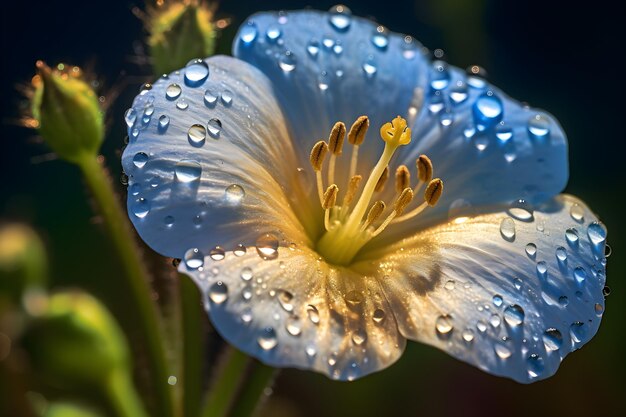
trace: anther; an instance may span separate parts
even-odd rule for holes
[[[430,206],[435,206],[442,194],[443,190],[443,182],[441,179],[437,178],[430,181],[425,191],[424,196],[425,202]]]
[[[402,192],[405,188],[410,187],[410,173],[408,169],[405,165],[401,165],[396,169],[395,178],[395,189],[398,194]]]
[[[331,184],[324,193],[323,197],[322,208],[325,209],[329,209],[335,206],[337,196],[338,192],[338,186],[334,184]]]
[[[342,154],[342,150],[344,141],[346,134],[346,125],[342,122],[337,122],[333,127],[329,136],[328,147],[331,153],[338,156]]]
[[[361,180],[362,180],[362,175],[355,175],[350,179],[346,193],[343,200],[342,207],[348,207],[355,197]]]
[[[377,220],[381,216],[384,211],[386,207],[385,203],[379,200],[374,203],[370,209],[367,215],[366,220],[361,227],[361,233],[365,230]]]
[[[394,203],[394,211],[397,215],[401,215],[405,209],[412,200],[414,196],[413,192],[411,188],[407,187],[401,193]]]
[[[426,183],[432,179],[433,173],[433,165],[430,159],[425,155],[420,155],[416,161],[416,166],[418,174],[419,181]]]
[[[389,169],[387,165],[382,173],[377,182],[374,189],[375,192],[379,192],[383,190],[389,177]]]
[[[370,124],[368,116],[360,116],[352,125],[348,134],[348,142],[353,145],[357,146],[362,144]]]
[[[312,166],[315,171],[320,171],[325,158],[328,151],[328,145],[323,141],[318,141],[313,147],[310,154],[310,162]]]

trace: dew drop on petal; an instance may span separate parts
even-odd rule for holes
[[[204,256],[198,248],[191,248],[185,252],[184,259],[185,265],[190,269],[194,270],[199,268],[204,265]]]
[[[583,342],[586,338],[587,333],[587,329],[585,323],[578,321],[571,324],[570,329],[570,336],[573,342],[578,343]]]
[[[448,280],[444,285],[444,287],[445,289],[450,291],[455,289],[455,281],[451,280]]]
[[[528,120],[528,129],[529,135],[533,138],[537,140],[543,140],[548,138],[550,134],[550,122],[547,116],[543,115],[535,115]]]
[[[462,333],[462,337],[465,342],[469,343],[473,341],[475,336],[474,337],[474,332],[472,329],[466,328]]]
[[[518,220],[526,222],[530,222],[534,220],[533,210],[530,204],[523,199],[520,199],[513,202],[507,211],[510,216]]]
[[[535,255],[536,257],[537,250],[537,246],[533,243],[528,243],[525,248],[526,253],[529,257],[534,259]]]
[[[560,296],[558,301],[560,306],[565,307],[569,304],[569,300],[568,297],[563,295],[564,296]]]
[[[386,50],[389,44],[389,30],[383,26],[379,24],[375,29],[372,35],[371,40],[372,44],[379,50]]]
[[[211,108],[215,107],[216,104],[218,99],[218,94],[214,93],[211,89],[206,89],[204,95],[204,101],[205,105]]]
[[[131,209],[134,215],[139,218],[143,218],[146,217],[149,212],[151,208],[151,206],[148,200],[144,198],[138,198],[140,199],[136,199],[132,205]]]
[[[184,183],[188,183],[199,180],[202,172],[202,168],[200,164],[196,161],[188,160],[182,160],[176,164],[175,169],[175,173],[177,180]]]
[[[450,89],[449,96],[453,103],[453,104],[457,105],[462,103],[468,98],[468,94],[467,87],[464,83],[460,83]]]
[[[503,303],[503,297],[497,294],[492,297],[492,301],[493,303],[496,307],[500,307]]]
[[[253,272],[251,268],[249,267],[246,267],[242,268],[240,275],[243,280],[246,281],[250,281],[253,277]]]
[[[319,41],[313,39],[308,43],[307,47],[307,51],[309,55],[313,58],[317,57],[319,53],[320,49],[320,45]]]
[[[279,303],[284,310],[288,312],[292,312],[294,308],[293,301],[294,296],[291,292],[284,290],[279,290],[277,293],[277,298],[279,302]]]
[[[289,334],[293,336],[298,336],[302,333],[302,328],[300,320],[297,316],[291,316],[286,319],[285,326],[285,328],[288,333]]]
[[[189,105],[186,100],[181,98],[181,99],[177,101],[176,106],[177,109],[182,110],[186,110],[189,106]]]
[[[242,256],[246,254],[246,247],[242,244],[238,244],[233,251],[234,255],[238,257]]]
[[[129,108],[126,112],[124,117],[126,123],[129,128],[133,126],[137,118],[137,114],[135,109],[133,108]]]
[[[536,266],[537,274],[540,278],[545,279],[547,276],[548,267],[546,262],[544,261],[539,261]]]
[[[208,132],[211,137],[215,139],[219,139],[222,128],[222,124],[220,120],[216,118],[211,118],[207,123]]]
[[[575,221],[583,223],[584,219],[584,210],[581,206],[577,204],[573,204],[570,209],[570,215]]]
[[[147,154],[143,152],[139,152],[134,155],[133,160],[133,164],[138,168],[143,168],[147,162],[149,158]]]
[[[367,339],[367,334],[362,329],[358,329],[360,330],[357,330],[353,333],[351,338],[353,343],[358,346],[363,345]]]
[[[158,130],[161,134],[162,133],[168,128],[170,122],[170,118],[166,115],[161,115],[158,120]]]
[[[310,344],[305,347],[305,352],[309,358],[312,358],[316,356],[317,352],[315,346],[311,344]]]
[[[500,232],[502,237],[507,241],[512,242],[515,238],[516,233],[515,224],[511,218],[507,217],[502,220],[500,224]]]
[[[501,100],[494,94],[484,93],[477,99],[473,106],[473,115],[475,124],[479,130],[486,130],[500,122],[503,116],[503,105]]]
[[[319,324],[320,320],[319,312],[317,308],[314,306],[309,304],[306,308],[307,315],[310,321],[314,324]]]
[[[502,145],[508,143],[513,136],[513,131],[510,127],[506,126],[503,126],[499,125],[496,129],[496,137]]]
[[[232,184],[225,189],[225,195],[226,199],[230,204],[235,205],[240,204],[243,199],[245,195],[245,191],[244,191],[243,187],[237,184]]]
[[[297,65],[297,60],[294,54],[290,51],[286,51],[279,59],[279,67],[282,69],[284,73],[289,73],[295,70]]]
[[[233,100],[233,94],[230,90],[226,89],[221,92],[220,97],[223,104],[228,107],[232,104]]]
[[[451,316],[447,315],[441,315],[437,317],[435,325],[436,325],[436,330],[439,335],[446,335],[450,333],[453,329],[453,324]]]
[[[174,100],[176,99],[181,95],[182,91],[181,87],[177,84],[174,83],[169,85],[168,86],[165,93],[168,100]]]
[[[520,306],[515,304],[516,305],[511,305],[507,307],[504,311],[504,318],[507,324],[512,327],[516,327],[520,325],[524,322],[525,314],[524,310]]]
[[[434,90],[441,90],[445,89],[448,85],[450,80],[450,74],[448,69],[448,65],[443,61],[434,61],[433,66],[434,71],[432,72],[430,84]]]
[[[364,297],[362,293],[358,291],[354,290],[352,290],[345,295],[345,300],[348,304],[350,306],[356,306],[362,303],[364,299]]]
[[[385,318],[385,311],[379,308],[375,310],[372,316],[372,320],[376,323],[382,323]]]
[[[243,300],[249,301],[253,296],[253,287],[252,289],[251,285],[245,285],[241,292]]]
[[[477,329],[482,333],[483,333],[487,330],[487,326],[485,322],[481,321],[478,321],[476,325]]]
[[[527,358],[528,370],[528,374],[530,378],[536,378],[540,376],[543,372],[545,368],[544,362],[542,358],[536,354],[532,354]]]
[[[173,216],[169,215],[164,217],[163,222],[166,225],[164,226],[170,227],[174,224],[175,220],[175,219]]]
[[[564,247],[560,246],[556,249],[556,257],[559,262],[560,263],[564,263],[567,259],[567,251]]]
[[[206,131],[205,127],[199,124],[193,124],[188,130],[188,139],[190,144],[195,147],[198,147],[203,145],[205,141],[206,137]]]
[[[512,351],[508,345],[507,340],[503,339],[503,340],[496,342],[494,346],[494,350],[498,357],[502,359],[507,359],[512,355]]]
[[[577,229],[573,228],[568,228],[565,233],[565,235],[567,242],[571,245],[577,245],[579,240],[579,235]]]
[[[495,314],[494,314],[490,316],[489,321],[492,327],[496,328],[500,326],[501,322],[501,319],[499,315]]]
[[[250,323],[251,322],[253,318],[252,311],[250,307],[247,307],[243,309],[240,317],[242,322],[246,324]]]
[[[554,328],[548,328],[543,335],[543,342],[547,351],[554,351],[558,350],[562,346],[563,338],[561,333],[558,329]]]
[[[600,247],[605,243],[607,234],[605,228],[598,222],[592,222],[588,227],[587,231],[589,239],[596,249]]]
[[[256,40],[258,33],[258,29],[256,24],[252,21],[248,21],[245,25],[243,25],[240,31],[240,38],[244,45],[250,45]]]
[[[260,335],[257,340],[258,345],[264,350],[270,350],[274,348],[278,343],[278,342],[275,330],[271,327],[267,327],[262,330]]]
[[[209,298],[212,302],[216,304],[220,304],[226,301],[228,297],[228,289],[226,285],[222,281],[218,281],[210,286],[208,294]]]
[[[266,31],[266,35],[268,42],[272,43],[276,43],[277,40],[281,37],[282,33],[282,32],[278,26],[274,25],[270,25],[267,29]]]
[[[573,274],[574,277],[576,282],[580,285],[584,284],[587,278],[587,274],[584,268],[580,266],[579,266],[574,269]]]
[[[207,64],[201,59],[194,59],[187,64],[184,70],[184,80],[186,85],[192,87],[196,87],[202,84],[208,78],[209,74],[209,68]]]
[[[594,306],[594,310],[597,316],[600,317],[601,317],[604,311],[604,308],[602,304],[598,303],[597,302]]]
[[[256,244],[256,249],[258,254],[262,259],[267,260],[272,260],[278,258],[278,250],[279,242],[278,238],[274,235],[270,233],[267,233],[262,235],[257,239]]]
[[[347,7],[343,5],[336,5],[329,9],[328,19],[331,26],[336,30],[340,32],[344,32],[348,30],[350,26],[352,18],[351,10]]]
[[[362,68],[366,77],[369,78],[373,78],[375,75],[377,71],[377,64],[373,56],[371,55],[367,57],[363,63]]]
[[[217,261],[223,260],[225,257],[225,251],[222,247],[218,246],[216,246],[210,251],[209,256],[210,256],[212,260]]]

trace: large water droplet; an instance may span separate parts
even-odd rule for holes
[[[484,93],[476,100],[473,106],[473,115],[475,124],[479,130],[486,130],[500,122],[503,116],[503,105],[501,99],[494,94]]]
[[[225,189],[225,195],[226,201],[232,205],[239,205],[245,196],[245,192],[242,186],[236,184],[232,184]]]
[[[233,93],[229,89],[225,89],[221,92],[220,96],[221,100],[224,105],[228,107],[232,105],[233,99]]]
[[[191,248],[185,252],[184,259],[185,265],[190,269],[194,270],[199,268],[203,266],[204,262],[204,256],[198,248]]]
[[[279,27],[275,25],[271,25],[267,28],[266,33],[266,35],[268,42],[272,43],[276,43],[276,41],[281,37],[282,33]]]
[[[536,354],[532,354],[527,358],[528,370],[528,374],[530,378],[536,378],[540,376],[543,372],[545,368],[544,362],[542,358]]]
[[[132,211],[135,216],[139,218],[142,218],[146,217],[149,212],[151,208],[151,206],[148,200],[144,198],[140,198],[135,200],[132,206]]]
[[[147,154],[143,152],[139,152],[134,155],[133,160],[133,164],[138,168],[143,168],[147,162],[149,158]]]
[[[573,274],[574,277],[577,284],[582,285],[584,284],[587,278],[587,274],[584,268],[580,266],[579,266],[574,269]]]
[[[347,7],[343,5],[337,5],[330,8],[328,18],[329,22],[334,29],[340,32],[344,32],[348,30],[350,26],[352,18],[351,17],[351,10]]]
[[[524,310],[520,306],[515,304],[507,307],[504,311],[504,318],[506,322],[509,326],[514,327],[521,325],[523,323],[525,316]]]
[[[466,84],[462,82],[458,82],[449,92],[449,96],[453,103],[456,105],[463,103],[468,97],[468,93]]]
[[[501,341],[496,342],[494,346],[494,350],[498,357],[502,359],[506,359],[510,357],[512,355],[512,351],[510,347],[508,345],[508,340],[503,338]]]
[[[598,222],[592,222],[588,227],[587,231],[589,239],[596,249],[598,249],[605,243],[607,234],[605,228]]]
[[[372,320],[376,323],[382,323],[385,318],[385,311],[379,308],[375,310],[372,316]]]
[[[174,100],[178,98],[181,95],[182,91],[181,87],[178,84],[174,83],[167,86],[166,91],[166,98],[169,100]]]
[[[389,44],[389,33],[388,29],[381,25],[378,25],[375,29],[372,35],[371,40],[372,44],[377,48],[381,50],[386,50]]]
[[[558,247],[556,250],[556,256],[559,263],[564,263],[567,259],[567,252],[565,248],[563,247]]]
[[[584,222],[584,208],[577,204],[573,204],[570,209],[570,216],[576,221],[580,223]]]
[[[175,169],[175,174],[178,181],[185,183],[187,183],[198,180],[200,177],[202,172],[202,168],[200,164],[196,161],[190,160],[182,160],[176,164]]]
[[[162,115],[159,117],[158,124],[158,130],[161,134],[162,133],[166,131],[168,127],[170,122],[170,118],[166,115]]]
[[[212,260],[217,261],[223,260],[225,257],[225,251],[222,247],[218,246],[215,246],[210,252],[209,254]]]
[[[497,125],[499,126],[496,129],[496,136],[498,140],[499,140],[501,144],[505,144],[509,142],[513,137],[513,131],[510,127],[501,125]]]
[[[235,256],[240,257],[246,254],[247,251],[245,246],[242,244],[238,244],[233,251],[233,252]]]
[[[528,124],[528,129],[529,135],[533,138],[537,140],[543,140],[548,138],[550,133],[550,121],[547,116],[543,115],[535,115],[529,119]]]
[[[257,342],[262,349],[266,350],[270,350],[274,348],[278,343],[278,342],[275,330],[271,327],[266,327],[261,331],[261,335],[257,338]]]
[[[353,333],[351,338],[353,343],[358,346],[362,345],[366,342],[367,338],[367,335],[365,331],[361,329],[358,329]]]
[[[579,236],[578,232],[576,228],[568,228],[565,233],[565,236],[568,243],[572,246],[577,246],[579,241]]]
[[[528,243],[525,248],[526,254],[532,259],[534,259],[536,255],[537,251],[537,246],[533,243]]]
[[[581,343],[586,339],[587,333],[587,326],[582,322],[578,321],[571,324],[570,329],[570,336],[573,342],[577,343]]]
[[[500,307],[503,303],[503,297],[498,294],[497,294],[492,297],[492,301],[493,303],[496,307]]]
[[[545,279],[547,276],[548,267],[546,262],[544,261],[539,261],[536,266],[537,274],[541,279]]]
[[[278,251],[279,241],[277,237],[271,233],[267,233],[259,237],[256,242],[256,248],[257,252],[262,259],[267,260],[272,260],[278,258]]]
[[[206,135],[206,131],[205,127],[199,124],[193,124],[188,130],[188,139],[190,144],[195,147],[200,147],[205,143]]]
[[[189,106],[189,105],[185,99],[181,98],[181,99],[177,101],[176,106],[177,109],[182,110],[187,110]]]
[[[125,116],[125,121],[127,125],[129,128],[133,126],[137,118],[137,114],[134,108],[129,108],[126,112],[124,118]]]
[[[469,343],[473,341],[475,336],[474,333],[475,332],[471,329],[467,328],[462,333],[462,337],[465,342]]]
[[[297,61],[295,56],[291,51],[287,51],[280,57],[279,62],[279,66],[285,73],[289,73],[296,69]]]
[[[543,335],[543,340],[545,347],[547,351],[553,351],[558,350],[562,346],[563,338],[561,333],[558,329],[554,328],[548,328]]]
[[[240,274],[241,278],[245,281],[249,281],[251,280],[253,276],[253,272],[251,268],[249,267],[243,267]]]
[[[211,301],[216,304],[220,304],[226,301],[228,297],[228,289],[226,285],[221,281],[216,281],[210,288],[208,294]]]
[[[258,29],[256,24],[252,21],[248,21],[246,24],[241,27],[240,32],[240,38],[244,45],[250,45],[256,40],[258,33]]]
[[[211,118],[207,123],[208,132],[211,137],[215,139],[219,139],[222,129],[222,125],[221,121],[217,118]]]
[[[288,333],[289,334],[293,336],[298,336],[300,335],[302,331],[302,327],[300,319],[296,316],[291,316],[286,319],[285,326],[285,328]]]
[[[512,217],[518,220],[526,222],[530,222],[534,220],[533,209],[531,205],[523,199],[519,199],[511,204],[507,212]]]
[[[500,226],[500,232],[502,237],[506,240],[510,242],[514,241],[516,233],[515,224],[511,218],[507,217],[502,220]]]
[[[209,89],[206,89],[204,95],[204,102],[207,107],[211,108],[215,107],[219,96],[220,95],[216,93]]]
[[[452,317],[448,315],[441,315],[437,317],[435,325],[436,325],[436,330],[439,336],[445,336],[452,332],[453,328],[453,324]]]
[[[430,83],[431,87],[435,90],[441,90],[445,89],[448,85],[450,80],[450,75],[447,64],[443,61],[434,61],[433,64],[433,69]]]
[[[319,324],[320,320],[319,312],[317,308],[314,306],[309,304],[306,308],[307,315],[310,321],[314,324]]]
[[[185,72],[184,79],[186,85],[192,87],[196,87],[202,84],[208,78],[209,74],[209,68],[207,64],[201,59],[194,59],[187,64],[184,71]]]

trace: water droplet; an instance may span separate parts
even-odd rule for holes
[[[483,333],[487,330],[487,326],[485,322],[481,321],[478,321],[476,325],[477,329],[482,333]]]
[[[277,298],[279,302],[279,303],[284,310],[288,312],[292,312],[294,308],[294,306],[292,302],[294,297],[292,293],[288,291],[284,290],[279,290],[277,293]]]
[[[448,65],[443,61],[434,61],[433,66],[434,71],[432,71],[430,83],[431,87],[435,90],[441,90],[445,89],[448,85],[450,80],[450,74],[448,69]]]
[[[143,218],[146,217],[150,210],[151,206],[149,202],[149,201],[144,198],[140,198],[135,200],[133,205],[132,206],[132,211],[135,216],[139,218]]]
[[[389,33],[388,29],[381,25],[378,25],[375,29],[372,35],[371,40],[372,44],[377,48],[381,50],[386,50],[389,44]]]
[[[568,243],[572,246],[576,246],[578,243],[579,239],[579,235],[577,229],[573,228],[568,228],[565,233],[565,236]]]
[[[237,184],[232,184],[225,189],[225,195],[226,201],[232,205],[236,205],[240,203],[243,199],[245,195],[245,191],[244,191],[243,187]]]
[[[147,162],[149,158],[147,154],[143,152],[139,152],[134,155],[133,160],[133,164],[138,168],[143,168]]]
[[[251,268],[249,267],[243,267],[240,274],[241,278],[245,281],[249,281],[251,280],[253,276],[253,272]]]
[[[514,285],[517,290],[521,290],[522,286],[523,283],[522,283],[521,279],[517,278],[514,281]]]
[[[444,288],[449,291],[454,290],[455,286],[455,281],[451,280],[449,280],[444,284]]]
[[[226,285],[221,281],[217,281],[210,287],[208,295],[211,301],[216,304],[220,304],[226,301],[228,297],[228,289]]]
[[[307,356],[311,358],[315,357],[317,353],[316,349],[314,345],[308,345],[305,349],[305,354],[306,352]]]
[[[340,41],[337,41],[333,48],[333,53],[334,51],[335,55],[341,55],[341,54],[343,51],[343,47]]]
[[[596,249],[600,248],[604,244],[606,240],[606,236],[607,234],[605,228],[598,222],[592,222],[588,227],[587,231],[589,239]]]
[[[509,326],[514,327],[521,325],[523,322],[525,317],[525,313],[523,309],[518,305],[514,304],[507,307],[504,311],[504,318],[506,322]]]
[[[296,69],[296,67],[297,61],[295,56],[291,51],[287,51],[280,57],[279,62],[279,66],[285,73],[289,73]]]
[[[532,206],[527,202],[523,199],[519,199],[512,203],[507,211],[510,216],[518,220],[526,222],[530,222],[534,220],[534,216]]]
[[[169,100],[174,100],[178,98],[181,95],[182,91],[181,87],[177,84],[174,83],[167,86],[166,91],[166,98]]]
[[[385,318],[385,311],[379,308],[375,310],[372,316],[372,320],[376,323],[382,323]]]
[[[598,317],[602,316],[602,315],[604,311],[604,307],[600,303],[596,303],[594,306],[594,310],[596,314]]]
[[[547,116],[543,115],[535,115],[529,119],[528,124],[528,129],[529,135],[533,138],[537,140],[543,140],[548,138],[550,133],[550,121]]]
[[[442,127],[447,127],[451,125],[453,123],[454,119],[454,114],[452,111],[446,110],[448,111],[441,112],[439,115],[439,122]]]
[[[500,307],[503,303],[503,297],[497,294],[493,296],[492,300],[493,304],[497,307]]]
[[[453,330],[453,326],[452,317],[448,315],[441,315],[437,317],[435,325],[436,325],[436,330],[439,336],[448,335]]]
[[[570,329],[570,336],[573,342],[580,343],[584,341],[586,337],[587,333],[587,326],[582,322],[578,321],[571,324]]]
[[[329,22],[334,29],[340,32],[344,32],[348,30],[350,26],[351,22],[351,10],[347,7],[343,5],[337,5],[329,8]]]
[[[468,139],[472,138],[475,134],[476,132],[475,128],[472,126],[470,126],[463,130],[463,132],[464,136]]]
[[[176,385],[177,383],[177,377],[172,375],[168,377],[167,383],[172,386]]]
[[[503,104],[499,97],[494,94],[489,95],[489,93],[484,93],[479,96],[473,106],[473,115],[476,126],[480,130],[486,130],[500,122],[503,116]]]
[[[545,347],[547,351],[553,351],[558,350],[562,346],[563,338],[561,333],[558,329],[554,328],[548,328],[543,335],[543,340]]]
[[[486,79],[487,75],[486,71],[481,67],[477,65],[473,65],[467,68],[467,82],[472,88],[479,89],[484,89],[487,85]]]
[[[179,99],[176,104],[176,108],[180,110],[186,110],[189,106],[185,99]]]
[[[128,127],[131,128],[134,124],[137,118],[137,114],[134,108],[129,108],[125,113],[125,121]]]
[[[350,306],[354,307],[362,303],[364,299],[364,295],[359,291],[355,290],[352,290],[345,295],[345,300],[348,304]]]
[[[512,354],[512,352],[510,348],[507,344],[507,340],[503,338],[503,340],[496,342],[494,346],[494,350],[498,357],[502,359],[506,359],[510,357]]]
[[[539,261],[536,266],[537,274],[539,277],[540,278],[545,279],[547,276],[548,267],[546,262],[544,261]]]
[[[579,266],[574,269],[573,274],[574,277],[577,284],[582,285],[584,284],[587,278],[587,274],[584,268],[580,266]]]
[[[246,254],[246,247],[242,244],[238,244],[234,250],[233,252],[235,256],[240,257]]]
[[[160,133],[162,133],[167,130],[168,127],[170,122],[170,118],[166,115],[162,115],[159,117],[158,124],[158,129]]]
[[[192,87],[196,87],[202,84],[208,78],[209,74],[209,68],[207,64],[201,59],[195,59],[186,64],[184,71],[184,80],[186,85]]]
[[[431,97],[429,102],[427,106],[430,112],[434,114],[436,114],[443,110],[445,106],[442,96],[440,94],[436,94]]]
[[[584,222],[584,210],[581,206],[577,204],[573,204],[570,209],[570,214],[572,218],[576,221],[581,223]]]
[[[314,58],[319,54],[320,48],[320,44],[317,40],[313,39],[308,43],[307,47],[307,51],[310,56]]]
[[[495,314],[494,314],[490,316],[489,321],[492,327],[496,328],[500,326],[501,322],[501,319],[499,315]]]
[[[500,143],[504,144],[508,142],[513,136],[513,131],[510,127],[506,126],[499,125],[496,129],[496,136]]]
[[[244,45],[250,45],[256,40],[258,33],[257,25],[253,21],[249,21],[241,27],[240,32],[240,38]]]
[[[527,358],[528,368],[528,374],[530,378],[536,378],[540,376],[543,372],[545,368],[543,359],[536,354],[532,354]]]
[[[500,226],[500,232],[502,237],[506,240],[510,242],[514,241],[516,233],[515,224],[511,218],[507,217],[502,220]]]
[[[402,54],[405,59],[410,60],[416,56],[417,52],[417,43],[412,36],[407,35],[403,38],[402,49]]]
[[[211,108],[215,107],[216,104],[218,99],[219,94],[217,94],[212,91],[208,89],[206,89],[204,95],[204,99],[205,105]]]
[[[253,318],[252,311],[250,307],[246,307],[242,312],[240,317],[243,323],[247,324],[251,322]]]
[[[328,358],[328,362],[329,366],[333,366],[337,363],[337,359],[336,354],[332,353]]]
[[[205,127],[199,124],[193,124],[188,130],[188,138],[189,142],[192,146],[197,147],[201,146],[205,143],[206,135],[206,131]]]
[[[210,252],[209,254],[212,260],[217,261],[223,260],[225,257],[225,251],[222,247],[218,246],[215,246]]]
[[[222,128],[222,124],[220,120],[216,118],[213,118],[208,121],[207,126],[209,134],[212,138],[217,139],[220,137],[221,132]]]
[[[282,33],[279,27],[274,25],[270,25],[267,29],[266,32],[266,36],[267,38],[270,43],[275,43],[279,39],[282,34]]]
[[[564,263],[567,259],[567,252],[565,248],[563,247],[558,247],[556,250],[556,256],[559,263]]]
[[[537,246],[533,243],[528,243],[525,248],[525,250],[528,256],[533,259],[535,258],[537,251]]]
[[[267,327],[262,330],[261,335],[257,338],[257,342],[262,349],[266,350],[270,350],[274,348],[278,343],[276,334],[275,330],[271,327]]]
[[[185,252],[184,259],[185,264],[188,269],[196,270],[204,265],[204,256],[198,248],[191,248]]]
[[[569,300],[568,297],[563,295],[564,296],[560,296],[558,301],[560,306],[565,307],[569,304]]]
[[[202,168],[200,164],[196,161],[190,160],[182,160],[176,164],[175,169],[175,174],[178,181],[185,183],[187,183],[198,180],[200,177],[202,172]]]
[[[228,107],[233,104],[232,103],[233,99],[233,94],[229,89],[225,89],[221,92],[220,96],[221,100],[224,105]]]
[[[358,346],[363,345],[367,339],[367,335],[366,332],[361,329],[360,329],[358,330],[357,330],[353,333],[351,338],[353,343]]]
[[[286,319],[285,326],[285,328],[288,333],[293,336],[298,336],[301,334],[302,330],[300,319],[296,316],[291,316]]]
[[[369,55],[364,62],[362,66],[364,73],[367,78],[373,78],[375,75],[377,71],[377,65],[375,60],[373,56]]]
[[[262,259],[267,260],[272,260],[278,258],[278,251],[279,241],[277,237],[271,233],[267,233],[259,237],[256,242],[256,248],[257,252]]]
[[[164,217],[163,222],[167,227],[171,227],[174,224],[175,220],[173,216],[169,215]]]
[[[464,341],[469,343],[473,341],[475,336],[474,333],[475,332],[471,329],[467,328],[462,333],[462,337]]]
[[[460,84],[458,84],[451,89],[449,93],[449,96],[453,103],[456,105],[463,103],[468,97],[467,87],[465,83],[460,82]]]

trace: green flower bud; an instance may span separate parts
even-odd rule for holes
[[[63,64],[59,64],[54,71],[41,61],[36,62],[38,73],[32,80],[34,90],[31,105],[32,114],[39,132],[49,146],[62,158],[73,163],[77,163],[87,156],[94,156],[99,151],[104,135],[103,113],[100,108],[98,98],[92,88],[81,77],[82,71],[77,67],[72,67],[67,70]]]
[[[157,2],[157,6],[148,9],[148,15],[145,22],[149,33],[148,43],[155,76],[171,72],[185,66],[192,59],[211,56],[214,52],[217,26],[213,20],[215,7],[201,0],[180,0],[167,2],[162,1]]]
[[[24,295],[29,292],[44,289],[47,275],[47,259],[43,244],[35,232],[27,226],[19,224],[8,224],[0,226],[0,312],[12,305],[19,305]]]
[[[25,334],[23,341],[34,366],[35,371],[53,385],[71,389],[76,389],[93,387],[106,388],[114,375],[129,374],[129,353],[124,336],[111,314],[97,299],[85,293],[77,291],[67,291],[54,294],[49,297]]]

